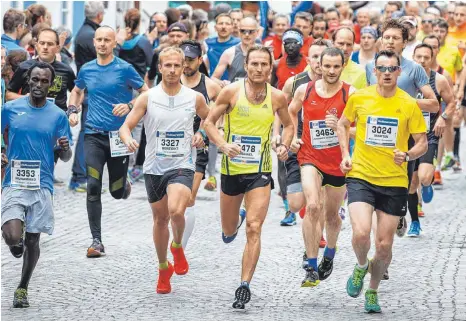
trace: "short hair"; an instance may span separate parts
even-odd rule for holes
[[[320,38],[313,41],[310,47],[315,46],[324,46],[328,48],[333,47],[331,42],[330,41],[325,39]]]
[[[53,33],[56,39],[56,44],[59,45],[59,37],[58,32],[53,29],[49,28],[45,28],[43,29],[42,29],[38,32],[37,37],[37,41],[39,38],[41,33],[45,32],[49,32]]]
[[[423,48],[427,48],[429,49],[431,53],[431,57],[433,57],[433,49],[431,45],[423,43],[419,44],[414,48],[413,55],[416,51],[417,50]]]
[[[138,27],[140,23],[141,17],[139,10],[135,8],[130,8],[132,9],[127,10],[126,15],[125,13],[124,20],[125,26],[131,29],[131,32],[134,32]]]
[[[391,29],[397,29],[401,30],[402,34],[403,41],[407,41],[409,37],[409,33],[408,29],[404,26],[405,25],[399,21],[401,20],[395,19],[388,19],[388,20],[384,22],[381,29],[382,31],[382,37],[386,30]]]
[[[457,7],[466,7],[466,2],[460,1],[456,1],[454,2],[455,6],[455,10]]]
[[[439,48],[441,46],[440,39],[436,36],[432,34],[433,35],[429,35],[423,38],[422,42],[423,44],[425,40],[428,39],[433,39],[437,40]]]
[[[377,60],[381,57],[383,56],[389,58],[395,57],[397,61],[398,66],[400,66],[401,62],[400,58],[394,51],[388,50],[382,50],[376,54],[375,57],[375,65],[377,65]]]
[[[99,14],[103,14],[105,10],[105,9],[104,5],[102,1],[87,1],[85,5],[85,17],[89,19],[95,19]]]
[[[241,13],[243,16],[244,18],[244,14],[241,8],[235,8],[229,11],[230,16],[231,14],[232,13]]]
[[[21,11],[16,9],[8,9],[5,14],[3,18],[3,29],[5,33],[13,33],[18,26],[25,23],[26,18],[25,14]]]
[[[273,59],[271,51],[266,47],[260,44],[254,44],[247,52],[245,59],[246,64],[248,63],[250,54],[255,51],[264,52],[268,54],[269,56],[269,61],[272,66],[273,62]]]
[[[31,37],[35,40],[39,39],[38,38],[39,33],[40,34],[42,30],[47,29],[51,28],[50,27],[48,24],[44,23],[38,23],[32,28],[31,33]]]
[[[340,18],[340,12],[335,8],[333,7],[328,8],[325,12],[326,14],[332,12],[336,12],[339,18]]]
[[[194,21],[188,19],[185,19],[180,21],[180,23],[181,23],[185,26],[187,31],[188,31],[188,35],[190,39],[193,38],[195,29],[197,30],[196,27],[195,22],[192,22]]]
[[[49,69],[51,72],[51,84],[52,84],[55,78],[55,71],[51,64],[45,62],[39,61],[38,61],[32,65],[27,71],[26,75],[28,80],[29,80],[32,72],[34,68],[45,69]]]
[[[325,22],[325,27],[327,30],[328,26],[327,21],[325,19],[324,14],[316,14],[314,17],[313,23],[313,27],[316,22]]]
[[[312,16],[309,12],[303,11],[299,12],[295,15],[295,20],[299,18],[300,19],[302,19],[308,22],[312,25],[313,21],[313,17]]]
[[[163,57],[172,55],[174,53],[180,55],[182,59],[183,62],[185,58],[185,56],[183,51],[181,48],[173,46],[171,46],[163,49],[159,54],[158,61],[159,59],[159,64],[162,65],[162,59]]]
[[[337,48],[333,47],[329,47],[329,48],[324,49],[320,57],[320,63],[322,66],[323,57],[325,56],[329,56],[333,57],[340,56],[342,60],[342,65],[344,65],[345,61],[345,59],[343,51]]]
[[[230,17],[229,13],[222,13],[218,14],[215,18],[215,22],[218,23],[218,19],[222,17],[227,17],[231,20],[232,20],[231,15]]]
[[[202,9],[195,9],[193,11],[191,19],[195,21],[206,21],[208,20],[208,16],[207,12]]]
[[[398,11],[402,9],[402,5],[401,1],[388,1],[385,6],[387,5],[396,6]]]
[[[336,31],[335,31],[332,36],[332,40],[334,43],[337,36],[337,34],[342,30],[347,30],[351,32],[353,36],[353,45],[355,42],[355,31],[350,28],[346,26],[339,26]]]
[[[172,24],[179,21],[181,18],[181,11],[176,8],[169,8],[165,10],[165,13],[167,17],[167,25],[168,27]]]
[[[30,6],[25,10],[26,20],[26,22],[31,29],[37,22],[40,17],[45,17],[47,14],[47,10],[45,6],[38,4],[34,4]]]
[[[284,14],[276,14],[273,18],[273,23],[275,23],[277,19],[286,19],[288,23],[290,23],[290,19],[289,19],[288,15]]]
[[[433,23],[433,27],[438,27],[444,29],[448,32],[449,26],[448,22],[444,19],[441,18],[436,20]]]

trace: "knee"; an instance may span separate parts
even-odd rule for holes
[[[101,192],[102,186],[101,182],[94,179],[88,179],[87,190],[87,197],[88,201],[93,202],[100,201],[101,197]]]
[[[304,201],[299,196],[295,196],[291,194],[288,194],[287,196],[288,198],[289,210],[294,213],[295,213],[299,212],[304,205]]]
[[[40,233],[26,233],[25,244],[26,247],[32,247],[39,246]]]
[[[3,238],[5,239],[5,243],[9,246],[17,245],[20,241],[22,235],[21,231],[16,231],[9,229],[2,229]]]
[[[353,237],[352,235],[353,241],[354,243],[361,244],[370,242],[370,229],[367,231],[355,229],[353,227]]]
[[[129,196],[131,192],[131,184],[128,182],[126,182],[125,185],[122,185],[113,183],[112,185],[110,189],[110,192],[113,198],[116,199],[127,199]],[[117,185],[117,187],[113,186],[113,185]]]
[[[433,178],[433,171],[432,174],[428,173],[423,173],[420,175],[419,176],[419,180],[423,186],[427,186],[431,185]]]
[[[322,204],[318,202],[311,202],[306,205],[306,216],[307,216],[312,220],[317,220],[319,219],[322,208]]]
[[[261,231],[262,224],[260,222],[256,221],[251,221],[253,222],[247,222],[246,227],[246,231],[247,237],[248,239],[255,238],[259,238]]]
[[[335,212],[326,212],[325,214],[326,220],[326,224],[332,226],[337,226],[341,225],[341,219],[338,213],[338,212],[333,211]]]
[[[170,218],[173,220],[179,220],[184,219],[184,213],[185,211],[180,207],[174,207],[176,208],[169,209]]]
[[[379,258],[384,259],[389,259],[391,258],[392,250],[392,242],[388,240],[384,239],[379,239],[377,240],[376,241],[376,251]]]
[[[158,215],[154,216],[154,225],[159,226],[168,226],[169,220],[169,216],[163,216]]]

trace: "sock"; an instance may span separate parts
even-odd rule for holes
[[[287,199],[284,199],[283,202],[285,209],[288,213],[289,210],[289,204]]]
[[[412,194],[409,194],[408,197],[408,209],[410,213],[412,222],[417,221],[419,221],[418,213],[418,209],[417,207],[419,202],[419,198],[416,192]]]
[[[159,263],[159,269],[164,270],[162,269],[167,269],[168,267],[168,261],[167,261],[163,263]]]
[[[452,151],[451,152],[447,152],[446,151],[445,156],[448,156],[453,157],[454,155]]]
[[[246,281],[242,281],[241,284],[241,286],[245,286],[249,288],[249,283]]]
[[[363,269],[367,269],[369,264],[369,262],[367,259],[366,262],[364,265],[359,265],[361,264],[357,263],[358,268]]]
[[[333,259],[335,255],[336,251],[336,249],[335,248],[331,248],[325,247],[324,252],[324,256],[328,258]]]
[[[367,291],[376,292],[377,294],[377,290],[370,288],[368,288]]]
[[[315,272],[316,271],[318,270],[317,258],[308,258],[308,266],[313,268]]]
[[[185,227],[182,239],[182,245],[185,250],[186,247],[189,239],[193,231],[195,223],[195,213],[193,209],[191,208],[187,208],[185,214]]]
[[[453,154],[455,155],[459,155],[460,139],[460,128],[454,128],[455,133],[454,140],[454,147]]]
[[[172,241],[172,247],[177,248],[182,248],[182,244],[178,244],[174,241]]]
[[[439,161],[436,166],[436,171],[441,171],[441,162]]]

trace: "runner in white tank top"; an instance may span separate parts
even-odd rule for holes
[[[158,86],[139,96],[132,110],[120,130],[120,138],[131,152],[139,147],[137,141],[131,137],[131,132],[143,117],[147,140],[146,157],[144,165],[145,181],[149,202],[152,210],[154,222],[153,238],[159,262],[159,274],[157,288],[157,293],[165,294],[171,292],[170,278],[174,272],[179,275],[187,274],[189,267],[182,246],[182,238],[185,226],[184,212],[190,199],[194,174],[196,155],[196,147],[201,147],[204,143],[202,133],[193,133],[193,122],[196,114],[202,119],[206,118],[209,111],[204,96],[180,84],[180,80],[184,67],[184,54],[181,49],[173,47],[163,49],[159,56],[159,68],[162,74],[162,81]],[[172,219],[173,239],[170,247],[174,260],[174,266],[167,261],[167,249],[169,238],[168,221]]]

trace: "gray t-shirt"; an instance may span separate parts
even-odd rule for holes
[[[424,85],[429,85],[429,79],[425,71],[422,66],[412,61],[408,60],[404,58],[401,58],[401,73],[397,81],[397,84],[399,88],[408,93],[411,97],[416,98],[417,94]],[[365,66],[366,73],[366,77],[368,84],[373,85],[377,83],[376,75],[373,72],[375,60],[373,60]]]

